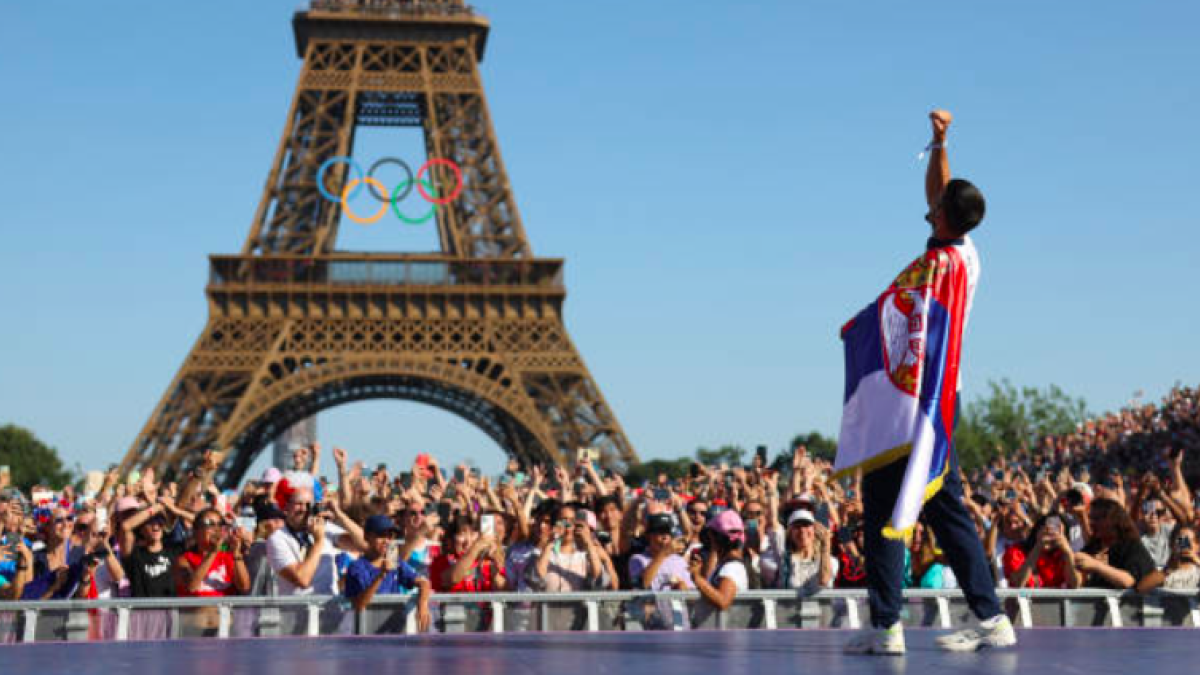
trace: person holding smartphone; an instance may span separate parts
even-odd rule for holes
[[[1056,513],[1040,517],[1033,526],[1031,533],[1024,541],[1008,548],[1003,557],[1003,570],[1011,588],[1075,589],[1082,585],[1082,576],[1075,567],[1073,550],[1066,534],[1062,517]]]
[[[1169,590],[1196,591],[1200,586],[1200,541],[1197,537],[1197,528],[1182,524],[1176,524],[1171,533],[1171,554],[1165,570],[1156,570],[1150,573],[1138,584],[1137,589],[1141,594],[1160,587]]]
[[[179,597],[221,597],[248,593],[251,581],[245,559],[250,543],[248,533],[228,526],[217,509],[208,508],[199,513],[194,522],[194,546],[175,560],[176,592]]]
[[[539,547],[538,559],[529,571],[529,587],[538,592],[575,592],[603,588],[606,574],[603,552],[589,525],[588,518],[594,523],[594,516],[589,512],[581,519],[576,518],[578,511],[572,506],[564,505],[559,507],[554,517],[553,527],[548,534],[543,531]]]
[[[391,519],[383,515],[375,515],[368,518],[363,527],[367,548],[363,556],[354,561],[347,570],[345,594],[357,612],[362,612],[377,593],[388,594],[405,594],[417,589],[418,594],[417,613],[416,617],[418,630],[422,632],[428,631],[432,623],[429,602],[433,587],[428,579],[419,575],[415,569],[399,558],[399,554],[389,555],[389,550],[393,549],[398,529]]]

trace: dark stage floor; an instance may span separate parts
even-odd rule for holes
[[[806,630],[645,633],[476,634],[398,637],[237,640],[194,640],[178,642],[41,644],[0,647],[3,673],[23,674],[154,673],[221,675],[255,673],[383,675],[389,673],[444,675],[576,674],[661,675],[764,675],[868,673],[931,675],[944,671],[1023,675],[1064,672],[1097,675],[1104,673],[1140,674],[1195,673],[1200,662],[1200,631],[1193,629],[1041,629],[1019,631],[1021,645],[1014,649],[955,655],[937,650],[932,640],[940,631],[908,630],[908,655],[903,657],[842,656],[840,646],[850,635],[848,631]]]

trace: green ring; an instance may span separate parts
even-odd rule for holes
[[[437,209],[437,204],[433,204],[429,212],[424,216],[418,219],[409,218],[400,212],[396,198],[413,183],[413,179],[407,179],[396,186],[393,192],[393,196],[390,202],[393,211],[398,218],[403,222],[412,225],[419,225],[424,223],[432,217]],[[428,180],[422,179],[419,182],[423,185],[436,197],[436,190]]]

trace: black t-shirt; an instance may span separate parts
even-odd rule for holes
[[[1140,540],[1114,543],[1108,550],[1108,565],[1127,572],[1133,576],[1135,585],[1148,574],[1156,569],[1153,559]],[[1093,573],[1084,585],[1088,587],[1121,589],[1114,586],[1101,576]],[[1083,552],[1094,555],[1098,547],[1089,545],[1083,549]]]
[[[176,596],[173,569],[176,558],[182,553],[182,549],[175,547],[165,547],[157,553],[149,552],[144,546],[137,546],[130,555],[122,558],[121,562],[126,576],[130,583],[131,596],[137,598],[172,597]]]

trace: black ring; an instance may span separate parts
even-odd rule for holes
[[[386,164],[394,164],[400,166],[408,176],[404,184],[405,188],[402,194],[393,196],[390,199],[378,194],[374,185],[367,183],[367,186],[372,195],[381,202],[397,202],[401,201],[413,190],[415,176],[410,166],[401,159],[392,157],[385,157],[375,162],[370,168],[367,173],[367,177],[374,178],[374,172],[380,167]]]

